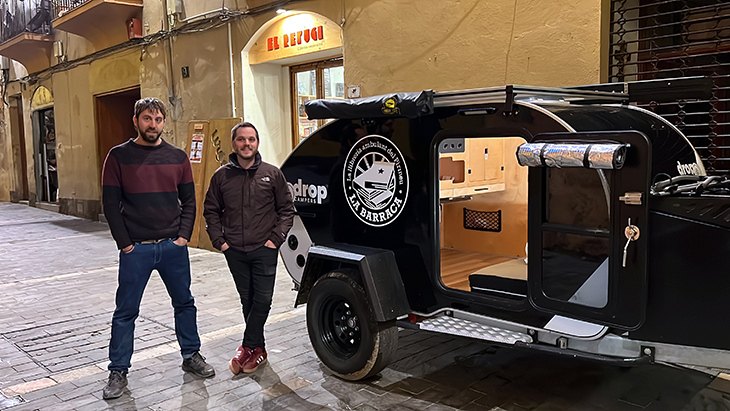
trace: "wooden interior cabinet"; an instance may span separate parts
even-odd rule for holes
[[[465,151],[460,153],[441,153],[439,159],[440,198],[448,198],[480,194],[497,191],[504,191],[504,140],[500,138],[466,138],[465,143]]]

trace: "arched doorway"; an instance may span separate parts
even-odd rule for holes
[[[53,107],[54,102],[52,92],[44,86],[39,86],[35,91],[31,100],[32,126],[36,188],[36,201],[56,203],[58,199],[59,182],[58,177],[58,166],[56,154],[56,148],[55,119]]]
[[[260,150],[265,161],[280,165],[301,138],[306,136],[322,124],[307,119],[302,109],[303,100],[317,98],[344,98],[344,73],[342,55],[342,30],[335,22],[317,13],[291,11],[280,15],[264,24],[251,39],[242,51],[243,73],[243,118],[256,125],[262,138]]]

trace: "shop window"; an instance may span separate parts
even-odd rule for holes
[[[304,108],[304,101],[318,99],[345,99],[343,58],[329,60],[290,67],[291,76],[293,108],[292,112],[293,130],[293,143],[295,147],[303,139],[309,136],[317,129],[332,120],[308,120]]]

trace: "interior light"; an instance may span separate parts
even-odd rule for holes
[[[278,14],[282,14],[286,12],[286,9],[280,8],[281,9],[277,9],[276,12]]]

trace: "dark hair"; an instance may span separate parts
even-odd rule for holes
[[[258,142],[259,140],[259,134],[256,128],[252,123],[244,121],[235,125],[232,129],[231,132],[232,141],[235,140],[237,130],[244,127],[252,128],[255,132],[256,138]]]
[[[144,111],[148,109],[153,113],[160,112],[165,119],[166,115],[166,110],[164,104],[159,100],[155,98],[150,97],[142,99],[136,101],[134,107],[135,118],[139,119],[140,114]]]

